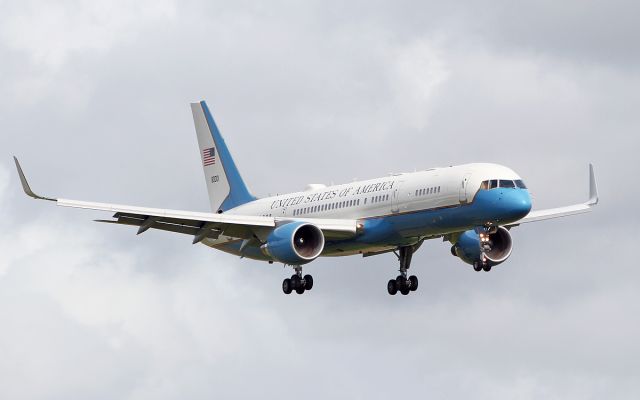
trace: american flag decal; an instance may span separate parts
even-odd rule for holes
[[[203,162],[204,166],[207,166],[215,164],[215,149],[216,148],[213,147],[205,149],[202,151],[203,157]]]

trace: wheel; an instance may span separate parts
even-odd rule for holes
[[[491,266],[489,265],[486,265],[482,266],[482,268],[485,272],[489,272],[491,270]]]
[[[415,276],[413,275],[409,277],[410,287],[410,291],[414,291],[417,290],[418,286],[418,278]]]
[[[482,265],[479,263],[474,263],[473,268],[474,270],[478,272],[482,270]]]
[[[300,295],[304,293],[305,291],[305,287],[301,285],[295,289],[296,293]]]
[[[387,286],[388,292],[390,295],[394,295],[396,294],[398,290],[396,282],[396,280],[392,279],[388,281],[388,285]]]
[[[288,278],[283,280],[282,286],[283,292],[286,294],[290,294],[292,291],[292,284],[290,279]]]
[[[294,275],[289,279],[291,280],[292,288],[293,290],[297,290],[298,288],[302,286],[300,277],[296,275]]]
[[[400,289],[401,294],[404,295],[408,295],[410,291],[410,289],[409,288],[405,286]]]
[[[313,286],[313,279],[311,275],[306,275],[304,276],[305,286],[305,290],[311,290]]]
[[[398,288],[398,290],[400,290],[405,287],[408,286],[407,283],[407,278],[401,275],[399,275],[396,279],[396,284]]]

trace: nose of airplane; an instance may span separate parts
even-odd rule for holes
[[[531,199],[528,190],[520,189],[505,190],[502,196],[502,206],[506,219],[513,220],[513,221],[518,220],[526,216],[530,211],[532,206],[531,203]]]

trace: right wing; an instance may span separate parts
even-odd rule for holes
[[[520,224],[574,215],[585,213],[591,211],[592,208],[598,204],[599,200],[596,180],[595,177],[593,165],[589,164],[589,189],[590,197],[588,201],[584,203],[551,209],[537,210],[532,211],[525,217],[520,220],[508,225],[509,226],[516,226]]]
[[[28,183],[18,160],[14,157],[15,162],[24,192],[32,198],[56,202],[58,206],[113,212],[115,220],[96,220],[100,222],[138,226],[138,235],[149,229],[156,229],[178,233],[192,235],[194,244],[207,238],[216,239],[220,236],[248,240],[257,239],[264,242],[269,234],[275,227],[295,220],[312,223],[322,230],[327,238],[342,238],[354,236],[357,230],[357,220],[335,219],[295,218],[297,219],[225,214],[207,213],[151,208],[73,200],[40,196],[33,192]]]

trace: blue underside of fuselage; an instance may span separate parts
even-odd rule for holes
[[[387,247],[395,247],[414,243],[417,239],[427,236],[436,236],[456,232],[462,232],[479,226],[492,225],[503,225],[515,222],[526,216],[532,207],[529,192],[523,189],[498,188],[496,189],[479,191],[471,203],[452,206],[448,207],[362,218],[358,220],[364,225],[363,233],[347,240],[331,241],[326,241],[323,255],[338,255],[342,253],[365,252],[369,249],[377,249]],[[270,260],[256,247],[248,247],[243,248],[242,256],[249,258],[261,260]],[[241,241],[227,243],[221,246],[215,246],[220,250],[240,255]]]

